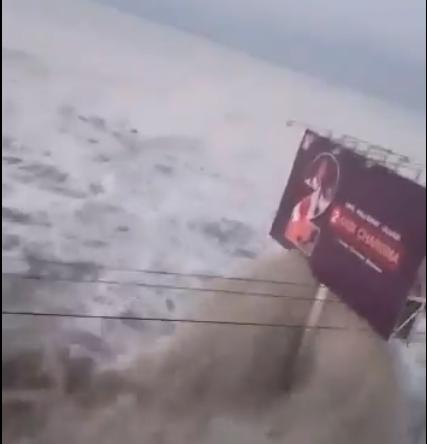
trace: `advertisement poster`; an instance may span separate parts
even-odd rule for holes
[[[382,336],[386,338],[390,336],[403,309],[409,290],[414,283],[417,271],[426,254],[426,195],[425,188],[403,177],[328,139],[307,130],[297,154],[290,177],[270,234],[287,249],[297,248],[306,256],[316,277],[340,297],[361,316]]]

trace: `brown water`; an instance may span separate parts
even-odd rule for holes
[[[323,330],[317,334],[294,366],[301,335],[300,329],[196,325],[179,327],[173,335],[167,335],[151,344],[141,335],[139,356],[120,369],[100,367],[98,343],[92,338],[94,353],[77,356],[66,342],[49,349],[49,339],[42,344],[41,338],[50,338],[62,330],[57,320],[49,324],[36,321],[18,326],[16,342],[3,342],[3,437],[7,443],[40,443],[87,444],[99,441],[104,443],[185,444],[267,443],[306,444],[404,444],[403,406],[391,356],[385,344],[367,332],[351,330]],[[225,304],[223,293],[200,305],[199,316],[205,318],[261,319],[273,323],[286,321],[301,324],[310,304],[301,305],[301,301],[282,299],[274,304],[266,303],[264,298],[228,298]],[[253,276],[273,276],[284,267],[290,267],[303,278],[310,282],[306,267],[296,255],[261,261],[251,272]],[[314,288],[308,287],[302,297],[313,296]],[[325,313],[330,323],[334,319],[334,310]],[[107,350],[109,345],[102,336],[99,340]],[[341,317],[343,312],[336,312],[335,317]]]

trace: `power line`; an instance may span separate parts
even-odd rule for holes
[[[198,273],[188,273],[164,270],[158,270],[139,268],[133,268],[121,267],[98,264],[93,264],[93,267],[99,270],[128,272],[135,273],[159,275],[180,277],[187,278],[212,279],[219,279],[227,281],[236,281],[260,283],[280,285],[284,285],[302,287],[309,287],[314,288],[315,286],[303,282],[287,281],[282,281],[270,279],[253,278],[233,276],[228,276],[212,274]],[[2,261],[20,262],[26,265],[32,262],[41,264],[71,267],[76,266],[76,262],[50,260],[46,259],[32,258],[28,259],[20,258],[15,258],[6,256],[2,256]]]
[[[9,278],[28,280],[51,282],[60,282],[78,284],[91,284],[89,285],[103,284],[117,286],[140,287],[144,288],[169,290],[176,291],[186,291],[204,293],[224,294],[238,296],[260,297],[314,302],[315,298],[293,296],[289,295],[264,292],[241,291],[235,290],[220,289],[172,285],[164,284],[153,284],[142,282],[129,282],[107,279],[75,279],[63,277],[54,277],[38,275],[34,275],[19,273],[3,272],[2,276]],[[328,300],[326,303],[343,304],[340,300]]]
[[[304,328],[305,326],[298,324],[270,323],[264,323],[240,321],[203,320],[202,319],[180,318],[149,317],[135,316],[94,315],[90,314],[70,313],[46,312],[24,311],[18,311],[2,310],[2,316],[17,316],[40,317],[57,317],[62,318],[85,319],[110,320],[156,322],[164,323],[213,325],[232,326],[262,327],[266,328],[297,329]],[[344,331],[349,329],[346,327],[330,326],[316,326],[316,329],[323,330]]]

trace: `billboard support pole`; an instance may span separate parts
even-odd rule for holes
[[[309,313],[305,327],[304,336],[309,335],[310,331],[318,325],[321,315],[329,293],[329,289],[324,285],[320,284],[317,291],[315,298]]]
[[[320,283],[306,320],[299,345],[296,351],[294,360],[292,366],[290,384],[292,384],[296,376],[296,372],[299,366],[299,363],[309,345],[310,340],[318,325],[329,294],[329,288]]]

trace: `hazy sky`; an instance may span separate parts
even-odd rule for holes
[[[188,0],[95,0],[155,21],[206,36],[227,46],[238,48],[251,54],[321,78],[330,82],[368,93],[425,113],[426,37],[426,0]]]

